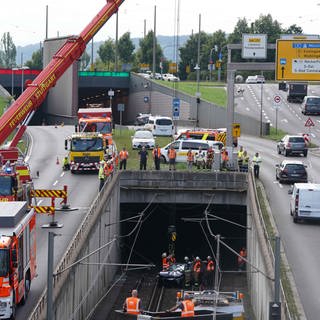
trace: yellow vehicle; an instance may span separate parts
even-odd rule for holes
[[[70,167],[71,173],[87,171],[99,171],[99,162],[107,157],[112,156],[112,146],[107,146],[106,141],[101,133],[93,132],[82,132],[80,133],[74,133],[69,137],[65,139],[65,149],[69,151],[69,155]]]

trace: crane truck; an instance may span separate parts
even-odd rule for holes
[[[15,319],[16,307],[19,304],[24,304],[28,296],[32,280],[36,275],[36,214],[33,208],[28,212],[27,202],[23,201],[13,201],[9,202],[0,202],[0,319]]]

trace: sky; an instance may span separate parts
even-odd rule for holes
[[[199,32],[199,24],[202,32],[213,33],[219,29],[228,33],[232,32],[239,18],[246,18],[249,23],[259,18],[261,14],[269,14],[285,28],[295,23],[302,28],[305,34],[319,34],[320,18],[320,0],[306,0],[307,5],[300,1],[284,0],[219,0],[129,0],[125,0],[120,7],[118,15],[119,29],[119,37],[126,32],[130,32],[132,38],[143,37],[146,25],[146,32],[153,29],[154,23],[154,12],[156,7],[156,35],[188,35]],[[8,0],[2,4],[2,13],[0,23],[0,37],[5,32],[9,32],[16,46],[22,46],[39,43],[45,39],[46,31],[46,8],[48,8],[48,38],[53,38],[59,36],[78,35],[101,9],[105,4],[107,0],[33,0],[29,1],[19,0]],[[94,37],[94,41],[99,41],[111,38],[115,39],[116,20],[114,15]]]

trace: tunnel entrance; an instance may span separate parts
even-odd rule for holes
[[[190,258],[198,256],[204,261],[208,255],[214,256],[217,249],[217,242],[213,236],[219,234],[221,238],[220,251],[220,265],[222,270],[235,270],[237,267],[237,256],[224,246],[224,243],[239,253],[241,247],[246,246],[246,227],[247,223],[246,210],[246,206],[226,205],[219,205],[213,204],[209,206],[204,204],[192,204],[156,203],[148,204],[146,203],[136,204],[125,203],[120,205],[121,223],[121,254],[123,263],[141,263],[145,264],[150,263],[160,266],[162,253],[169,251],[169,245],[173,245],[177,262],[182,262],[185,255]],[[172,241],[172,231],[170,226],[175,226],[176,236],[176,240]],[[207,216],[205,213],[207,209]]]

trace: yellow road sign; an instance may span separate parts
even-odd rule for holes
[[[320,40],[277,40],[276,61],[276,80],[281,81],[320,81]]]
[[[238,123],[233,123],[232,136],[235,137],[240,137],[241,132],[240,128],[240,124]]]

